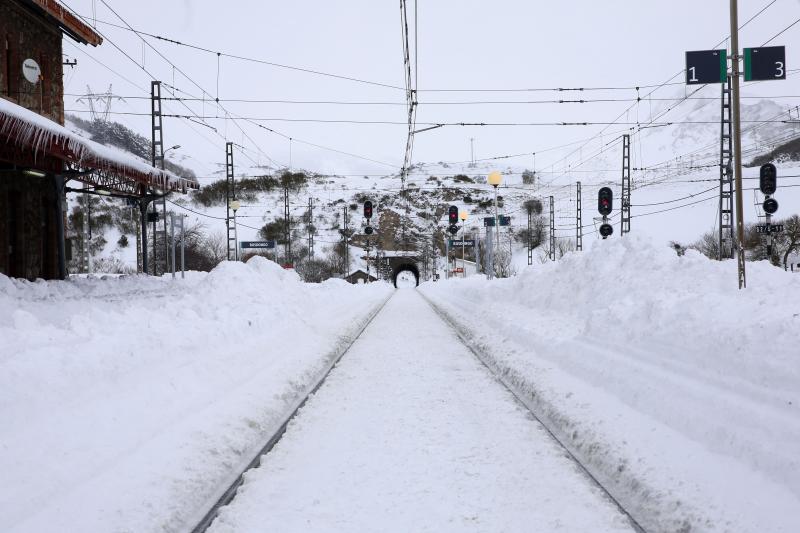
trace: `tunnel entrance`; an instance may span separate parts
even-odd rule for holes
[[[419,286],[419,278],[420,274],[418,269],[416,265],[412,263],[403,263],[394,268],[392,277],[393,283],[396,289],[398,286],[398,277],[404,272],[410,272],[414,277],[415,282],[415,286]]]

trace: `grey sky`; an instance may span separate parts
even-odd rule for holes
[[[433,105],[433,101],[540,100],[602,97],[635,98],[635,91],[592,93],[426,93],[430,89],[632,86],[662,83],[683,68],[684,51],[709,48],[728,34],[727,0],[623,1],[419,1],[419,6],[419,122],[607,121],[617,116],[629,103],[538,105]],[[403,82],[399,2],[370,0],[334,2],[208,1],[105,0],[135,28],[219,51],[401,86]],[[404,102],[403,90],[383,88],[224,58],[220,61],[219,96],[226,98]],[[413,161],[468,160],[470,136],[476,139],[476,157],[535,151],[592,136],[600,127],[447,127],[418,135]],[[262,124],[292,137],[400,166],[405,142],[404,125],[323,124],[273,121]],[[150,78],[109,41],[96,49],[66,44],[65,53],[78,59],[78,67],[66,75],[66,93],[84,93],[88,84],[101,91],[113,82],[114,92],[126,96],[148,96]],[[405,121],[403,105],[371,106],[225,103],[230,111],[250,117]],[[165,142],[182,145],[180,152],[193,157],[186,163],[207,176],[224,160],[224,141],[208,128],[169,118],[165,125]],[[240,173],[248,158],[268,164],[267,156],[284,165],[289,162],[289,141],[243,122],[248,140],[231,121],[208,119],[224,137],[248,147],[248,156],[238,157]],[[98,22],[98,29],[158,78],[194,95],[202,92],[132,34]],[[320,172],[361,173],[383,172],[391,168],[293,142],[292,165]],[[217,91],[217,57],[159,41],[150,42],[213,96]],[[758,46],[800,16],[800,4],[795,0],[779,0],[742,31],[741,46]],[[98,21],[121,23],[100,0],[65,0],[77,12],[91,16],[95,4]],[[798,76],[782,82],[760,84],[750,94],[798,94]],[[789,69],[800,30],[800,23],[771,44],[787,44]],[[149,113],[149,102],[144,98],[114,104],[114,111]],[[741,22],[768,4],[767,0],[740,0]],[[117,116],[145,135],[149,135],[148,117]],[[566,154],[564,150],[543,153],[536,165],[542,167]],[[85,56],[86,52],[134,82],[138,89]],[[195,113],[215,116],[214,105],[191,103]],[[658,95],[684,94],[681,86],[663,89]],[[188,110],[172,102],[165,111],[186,114]],[[66,96],[67,109],[86,108]],[[708,94],[716,95],[719,88],[711,87]],[[510,163],[532,166],[523,160]]]

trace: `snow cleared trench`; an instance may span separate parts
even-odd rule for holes
[[[281,441],[262,460],[260,467],[249,472],[234,501],[221,511],[209,530],[213,533],[264,531],[308,532],[355,531],[438,532],[455,531],[633,531],[631,524],[602,490],[593,484],[548,434],[462,343],[414,289],[398,291],[291,422]]]

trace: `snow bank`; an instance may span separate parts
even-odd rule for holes
[[[258,451],[296,399],[330,362],[336,347],[360,327],[369,313],[389,295],[390,287],[379,283],[356,287],[337,283],[302,284],[295,274],[257,256],[246,263],[224,263],[209,274],[189,273],[186,280],[135,276],[108,279],[88,278],[59,282],[29,282],[0,277],[0,436],[2,483],[0,487],[0,530],[9,532],[72,531],[184,531],[224,483]]]
[[[524,270],[518,277],[506,280],[460,279],[421,286],[422,291],[466,331],[491,363],[529,402],[630,508],[634,508],[649,531],[714,531],[759,532],[800,531],[800,347],[800,277],[763,263],[748,263],[748,290],[737,291],[735,261],[715,262],[690,251],[685,257],[641,239],[628,236],[598,243],[588,252],[568,254],[563,260]]]

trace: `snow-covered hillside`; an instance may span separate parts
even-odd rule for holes
[[[577,180],[582,182],[584,236],[590,241],[598,239],[595,206],[598,187],[610,185],[619,199],[621,167],[621,134],[634,132],[632,144],[632,232],[666,244],[673,241],[688,245],[717,226],[719,142],[719,100],[711,98],[687,102],[676,113],[675,121],[691,114],[692,122],[665,127],[646,126],[671,104],[660,102],[642,104],[635,117],[642,127],[612,129],[588,142],[559,149],[567,157],[537,169],[534,154],[485,158],[472,162],[415,162],[407,179],[408,196],[400,198],[400,172],[368,175],[323,175],[292,169],[309,176],[306,185],[292,190],[289,197],[294,258],[308,252],[308,231],[313,225],[316,257],[328,256],[341,237],[345,207],[349,216],[349,228],[353,234],[350,253],[350,270],[365,269],[362,204],[367,198],[377,204],[372,224],[379,230],[370,240],[374,250],[376,238],[383,250],[410,248],[420,250],[436,236],[441,245],[446,219],[446,206],[453,204],[468,211],[467,229],[471,233],[484,233],[482,218],[492,214],[493,189],[486,183],[486,176],[495,169],[503,173],[503,183],[498,190],[502,213],[512,216],[511,234],[525,230],[528,220],[521,203],[533,197],[543,200],[545,224],[549,214],[549,196],[554,198],[556,239],[564,243],[575,239]],[[786,107],[767,99],[746,101],[743,105],[743,154],[745,162],[769,151],[781,143],[800,135],[800,123],[764,122],[789,117]],[[283,192],[279,187],[267,192],[257,193],[244,202],[237,216],[240,240],[258,240],[264,237],[263,226],[284,220]],[[208,234],[221,239],[225,229],[225,206],[221,199],[208,205],[175,194],[167,208],[187,216],[188,225],[196,225]],[[800,162],[779,161],[779,217],[795,214],[800,208],[800,189],[796,188]],[[757,168],[745,168],[745,222],[759,221],[761,196],[757,189]],[[98,256],[115,256],[132,269],[134,250],[117,247],[114,240],[106,238],[107,243]],[[279,177],[282,171],[250,167],[244,158],[237,158],[236,179],[267,174]],[[539,161],[552,161],[547,152],[539,155]],[[313,218],[309,218],[308,201],[313,201]],[[619,235],[619,217],[611,218]],[[180,163],[191,166],[191,159],[183,156]],[[536,176],[523,184],[523,174]],[[127,241],[135,243],[135,235],[130,234]],[[213,181],[205,179],[203,185],[213,185]]]

